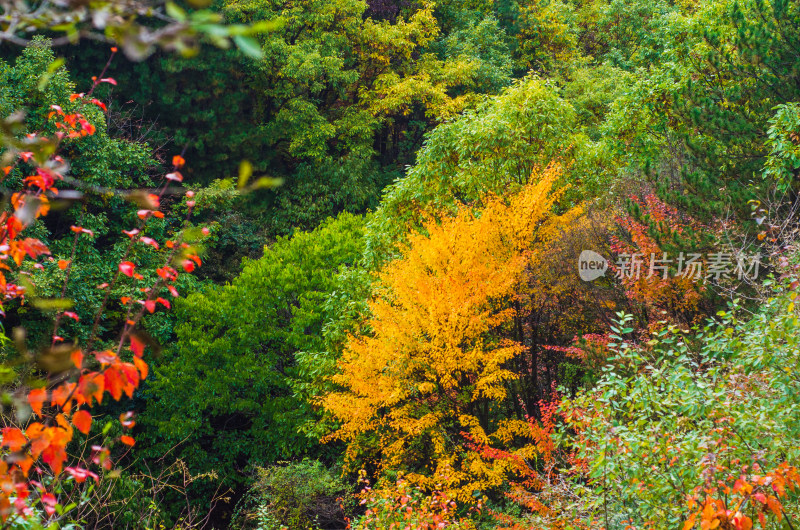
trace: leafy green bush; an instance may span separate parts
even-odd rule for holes
[[[147,391],[147,408],[140,419],[147,432],[141,437],[140,454],[156,458],[168,453],[183,459],[193,473],[217,472],[227,485],[241,485],[253,465],[265,466],[280,460],[300,457],[321,452],[316,439],[297,434],[298,427],[317,417],[314,408],[293,392],[293,381],[306,377],[295,358],[300,351],[319,351],[324,349],[321,328],[334,317],[323,304],[330,294],[341,289],[338,274],[355,265],[363,249],[363,218],[344,213],[335,219],[329,219],[312,232],[298,232],[292,237],[281,238],[259,259],[246,262],[242,273],[231,283],[194,293],[175,307],[182,324],[176,327],[176,345],[168,350]],[[195,499],[204,495],[194,491]]]
[[[354,497],[349,493],[350,488],[333,469],[328,469],[319,461],[305,459],[300,462],[257,469],[258,478],[249,493],[240,506],[241,511],[231,527],[236,528],[255,528],[259,530],[277,530],[283,528],[302,530],[321,528],[345,528],[347,524],[347,515],[354,506]]]
[[[766,477],[783,476],[787,485],[793,480],[790,466],[796,466],[800,457],[800,324],[794,305],[795,292],[777,288],[772,296],[754,316],[735,304],[730,312],[719,311],[718,318],[702,328],[683,330],[671,327],[658,333],[645,345],[633,345],[621,338],[631,331],[623,325],[616,328],[616,353],[596,388],[564,404],[578,459],[589,478],[585,501],[606,528],[647,527],[648,522],[658,522],[657,528],[680,528],[689,520],[693,521],[707,504],[722,502],[730,513],[720,517],[722,528],[748,528],[745,519],[755,520],[760,515],[770,519],[764,528],[784,528],[776,524],[782,517],[773,501],[778,501],[790,522],[800,516],[800,505],[796,494],[781,495]],[[738,526],[733,518],[738,511],[741,519]]]

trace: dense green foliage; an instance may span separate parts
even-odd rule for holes
[[[193,294],[177,305],[176,346],[166,350],[147,393],[147,408],[143,417],[147,435],[145,454],[160,455],[170,450],[197,471],[217,471],[226,482],[242,481],[253,465],[262,465],[316,451],[316,441],[296,433],[298,428],[313,419],[313,407],[294,396],[291,383],[303,377],[294,356],[299,352],[321,349],[321,327],[335,316],[327,311],[322,302],[338,288],[337,275],[355,264],[363,248],[363,219],[347,214],[343,214],[308,233],[299,232],[291,238],[281,238],[267,250],[262,258],[247,262],[238,278],[226,286],[212,286]]]

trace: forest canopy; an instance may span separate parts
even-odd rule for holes
[[[0,529],[327,529],[790,530],[800,527],[800,358],[797,295],[800,284],[800,2],[796,0],[198,0],[10,2],[0,5],[0,369]]]

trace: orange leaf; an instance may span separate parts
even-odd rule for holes
[[[767,504],[769,509],[775,514],[779,521],[781,520],[782,516],[782,504],[778,501],[776,497],[770,495],[767,498]]]
[[[78,369],[82,369],[83,365],[83,354],[81,350],[76,350],[72,352],[70,357],[72,362]]]
[[[134,427],[135,423],[133,419],[133,412],[130,411],[125,413],[120,414],[120,422],[123,427],[129,429]]]
[[[47,399],[47,390],[43,388],[31,390],[28,395],[28,401],[32,409],[37,415],[42,416],[42,407],[44,403]]]
[[[111,367],[104,371],[105,387],[111,394],[114,399],[118,401],[122,397],[123,383],[120,379],[118,371],[115,368]]]
[[[18,451],[26,445],[28,441],[20,430],[16,428],[2,428],[2,446],[7,448],[12,452]]]
[[[120,441],[125,444],[129,446],[133,446],[135,444],[135,440],[131,437],[126,435],[124,435],[120,437]]]
[[[58,265],[59,269],[63,270],[67,268],[69,266],[70,262],[70,260],[63,260],[63,259],[58,261]]]
[[[75,385],[74,383],[66,383],[56,387],[52,390],[51,401],[51,406],[57,406],[68,412],[71,407],[71,398],[68,403],[69,398]]]
[[[51,444],[42,452],[42,460],[51,467],[51,468],[56,475],[60,474],[60,473],[63,468],[63,464],[67,458],[67,454],[64,446]]]
[[[103,374],[92,372],[81,377],[79,381],[79,389],[80,393],[87,404],[91,405],[93,397],[98,403],[101,403],[105,386],[105,381]]]
[[[143,380],[147,378],[149,368],[146,362],[138,357],[134,357],[133,362],[136,367],[139,371],[141,375],[141,379]]]
[[[91,414],[85,410],[79,410],[73,415],[72,420],[73,425],[80,431],[85,434],[89,433],[91,427],[92,419]]]
[[[23,471],[23,475],[27,476],[31,467],[32,467],[34,461],[31,457],[27,456],[17,461],[16,460],[16,465]]]
[[[66,417],[63,413],[56,414],[56,421],[59,426],[63,430],[57,430],[56,433],[57,436],[62,436],[62,433],[66,433],[65,440],[58,440],[59,443],[64,443],[64,446],[70,440],[72,439],[73,431],[72,426],[69,422]]]

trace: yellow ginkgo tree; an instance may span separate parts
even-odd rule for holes
[[[530,183],[509,197],[489,196],[478,213],[465,208],[453,215],[427,222],[421,231],[409,237],[398,259],[387,264],[379,274],[380,286],[370,305],[367,335],[350,337],[338,364],[338,372],[332,379],[339,389],[323,398],[324,407],[339,423],[339,429],[329,437],[348,443],[348,460],[355,465],[373,464],[382,470],[400,470],[422,487],[443,489],[463,500],[479,490],[498,485],[504,478],[503,466],[514,466],[514,458],[488,463],[468,447],[489,443],[490,437],[507,439],[515,430],[527,431],[527,424],[518,420],[503,421],[508,382],[515,377],[507,362],[522,352],[523,345],[509,338],[514,316],[513,301],[535,240],[545,237],[554,221],[549,212],[558,194],[552,188],[561,171],[554,165],[532,177]]]

